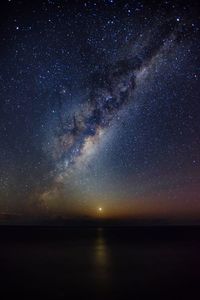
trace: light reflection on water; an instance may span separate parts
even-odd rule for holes
[[[103,229],[98,227],[97,232],[97,236],[94,243],[94,266],[95,274],[96,284],[99,288],[103,288],[103,290],[108,290],[110,287],[112,275],[111,277],[111,259],[110,250],[106,242]]]

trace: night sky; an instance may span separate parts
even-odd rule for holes
[[[12,222],[16,220],[36,220],[60,218],[161,218],[177,220],[200,219],[200,80],[199,76],[200,60],[200,34],[198,2],[156,1],[67,1],[59,0],[39,1],[9,0],[0,2],[0,195],[0,222]]]

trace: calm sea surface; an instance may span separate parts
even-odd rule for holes
[[[1,227],[0,232],[0,266],[1,274],[0,287],[1,299],[104,299],[188,299],[200,299],[200,227],[163,227],[107,228],[27,228]]]

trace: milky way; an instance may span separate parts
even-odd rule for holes
[[[81,161],[81,157],[86,155],[90,148],[95,148],[95,143],[99,141],[102,134],[109,128],[112,121],[121,110],[132,101],[134,101],[134,92],[137,87],[137,83],[145,72],[151,65],[153,60],[162,53],[167,53],[177,40],[180,33],[177,24],[173,22],[164,24],[157,29],[153,29],[146,35],[146,39],[141,46],[138,52],[134,51],[130,44],[128,56],[122,57],[114,63],[109,65],[104,66],[104,70],[93,74],[90,80],[90,92],[81,111],[75,114],[71,122],[65,122],[61,118],[61,129],[59,135],[55,137],[55,145],[53,154],[59,168],[58,173],[63,171],[66,176],[71,169],[75,167],[77,162]]]

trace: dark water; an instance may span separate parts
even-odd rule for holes
[[[0,228],[0,271],[1,275],[0,290],[1,299],[110,299],[200,299],[200,228],[196,227],[124,228],[85,228],[81,229],[49,228],[15,228]]]

